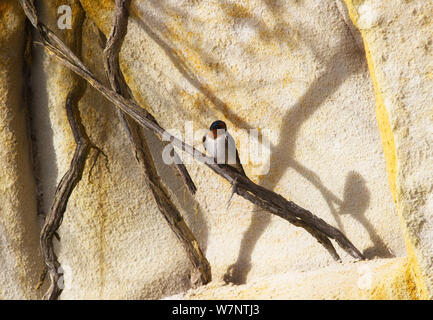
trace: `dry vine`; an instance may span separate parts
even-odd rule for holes
[[[141,126],[156,134],[162,140],[169,140],[174,147],[189,154],[196,160],[206,165],[233,185],[234,192],[256,205],[286,220],[296,226],[304,228],[324,246],[335,260],[341,260],[330,239],[334,239],[342,249],[356,259],[364,259],[362,254],[347,238],[344,234],[307,210],[286,199],[280,195],[256,184],[228,167],[222,167],[215,163],[213,159],[207,156],[198,150],[166,132],[156,121],[154,117],[133,100],[124,97],[115,91],[108,88],[100,81],[94,75],[81,61],[52,31],[39,21],[35,8],[30,0],[19,0],[28,18],[41,36],[43,45],[67,67],[83,78],[118,108]]]
[[[87,158],[93,145],[90,140],[83,125],[82,124],[78,107],[78,103],[84,93],[86,86],[86,82],[74,75],[72,82],[72,88],[67,96],[65,105],[67,116],[76,144],[76,148],[69,169],[62,178],[55,192],[53,204],[45,218],[40,238],[41,250],[50,280],[50,285],[44,297],[51,300],[57,299],[62,290],[59,284],[60,274],[59,270],[60,264],[54,251],[53,238],[61,224],[67,205],[70,195],[82,177]],[[82,27],[85,17],[83,10],[77,10],[77,15],[75,32],[72,47],[79,56],[81,52]],[[42,276],[40,282],[44,282]]]
[[[122,111],[118,110],[119,117],[128,136],[136,159],[143,171],[147,184],[151,191],[160,211],[184,247],[193,266],[191,281],[194,286],[206,284],[211,281],[211,268],[192,232],[186,224],[182,216],[170,198],[168,193],[165,189],[158,174],[151,154],[147,143],[140,126],[129,116]],[[119,53],[125,36],[127,31],[130,0],[116,0],[116,5],[113,28],[109,37],[104,51],[105,65],[105,69],[112,89],[127,99],[133,99],[132,95],[128,86],[125,81],[119,65]],[[192,181],[182,163],[176,166],[182,166],[184,174],[180,174],[184,177],[188,177],[185,181]],[[193,188],[193,194],[195,191],[195,187],[192,183]],[[192,184],[186,183],[187,187]]]

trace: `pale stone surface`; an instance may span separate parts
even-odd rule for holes
[[[374,299],[409,299],[420,298],[414,295],[412,283],[406,277],[407,258],[395,258],[391,259],[378,259],[373,261],[361,262],[330,266],[313,271],[283,273],[253,280],[245,285],[236,286],[219,283],[215,283],[181,294],[164,298],[166,299],[183,300],[194,299],[213,299],[217,300],[226,299],[232,300],[245,299],[261,300],[274,299],[294,299],[298,300],[305,299],[313,300],[334,299],[355,299],[359,300]]]
[[[146,108],[150,108],[163,127],[184,131],[185,121],[191,121],[195,130],[206,128],[217,118],[225,120],[237,142],[243,159],[248,151],[240,140],[245,128],[260,128],[271,144],[270,172],[264,176],[252,162],[243,165],[252,179],[294,201],[343,231],[357,247],[369,257],[406,256],[406,249],[386,173],[385,161],[375,115],[375,96],[364,55],[335,1],[224,1],[165,1],[133,1],[129,30],[122,52],[122,68],[137,100]],[[103,158],[99,159],[89,178],[92,159],[87,163],[83,178],[71,197],[60,232],[61,241],[56,248],[65,273],[64,299],[83,298],[158,298],[188,290],[189,262],[182,248],[159,213],[133,157],[113,107],[93,89],[89,88],[79,104],[84,124],[91,138],[108,156],[109,172]],[[211,265],[216,287],[224,278],[254,286],[266,280],[277,285],[276,273],[291,274],[301,282],[311,283],[322,277],[321,287],[324,298],[326,289],[338,296],[338,285],[346,280],[355,289],[357,265],[336,266],[325,250],[308,233],[264,212],[235,195],[230,208],[225,209],[231,186],[206,168],[195,163],[187,164],[198,189],[195,199],[184,191],[181,180],[161,161],[159,141],[149,134],[149,141],[161,175],[176,203],[204,249]],[[64,109],[65,98],[72,82],[72,74],[39,48],[34,61],[34,116],[45,212],[49,209],[56,184],[68,168],[75,147]],[[101,80],[105,77],[102,67],[102,54],[96,24],[106,35],[110,32],[114,1],[80,0],[87,14],[83,43],[84,60]],[[72,31],[57,29],[57,6],[66,1],[39,2],[43,20],[66,42],[71,42]],[[333,268],[342,268],[343,276],[324,280]],[[373,262],[373,267],[384,268],[387,262]],[[201,134],[196,134],[194,144],[200,145]],[[340,249],[344,261],[352,261]],[[69,2],[76,11],[75,1]]]
[[[163,126],[183,131],[185,121],[193,121],[194,130],[208,127],[213,120],[220,118],[226,121],[233,135],[238,138],[244,128],[269,129],[268,138],[272,144],[269,174],[261,176],[251,164],[244,167],[252,179],[288,197],[344,231],[359,248],[370,256],[405,255],[405,248],[386,176],[384,159],[375,117],[374,94],[365,60],[335,3],[331,1],[298,3],[293,6],[284,2],[266,3],[254,1],[242,5],[237,2],[201,1],[147,2],[133,1],[129,31],[122,52],[122,67],[137,99],[150,107]],[[237,283],[280,272],[313,270],[334,263],[323,248],[305,232],[263,212],[252,213],[258,209],[236,196],[228,211],[224,208],[230,193],[228,184],[201,166],[192,163],[189,167],[199,190],[194,204],[188,196],[183,211],[205,249],[216,281],[229,277]],[[113,5],[110,1],[81,1],[87,13],[106,34],[110,31]],[[163,174],[171,190],[179,189],[179,182],[168,178],[172,170],[164,167]],[[167,246],[158,258],[170,264],[174,250]],[[155,228],[165,231],[149,236],[156,241],[161,234],[169,233],[163,222]],[[135,230],[134,224],[125,219],[125,236]],[[179,260],[176,271],[188,267],[188,262]],[[121,261],[117,275],[123,275],[126,262]],[[105,235],[115,243],[116,234]],[[147,249],[147,254],[154,255],[154,250]],[[197,136],[194,143],[198,145],[201,137]],[[247,152],[240,146],[241,156]],[[344,259],[351,259],[342,253]]]
[[[412,247],[421,271],[424,284],[427,288],[429,297],[433,299],[433,147],[433,115],[432,111],[433,91],[433,25],[432,21],[433,5],[432,1],[372,1],[346,1],[351,12],[351,17],[358,26],[368,48],[370,71],[376,82],[376,93],[387,114],[387,122],[383,126],[390,126],[391,140],[384,143],[389,148],[388,164],[395,189],[398,210],[402,218],[408,247]]]
[[[57,246],[58,256],[64,272],[65,288],[61,297],[65,299],[102,299],[119,298],[124,299],[158,297],[168,292],[180,292],[187,288],[189,265],[184,252],[157,209],[150,192],[145,185],[128,145],[128,140],[111,105],[93,89],[88,88],[79,105],[83,121],[91,140],[108,155],[108,165],[101,155],[89,177],[89,170],[94,160],[94,151],[88,162],[82,179],[70,199],[60,232],[61,241]],[[45,211],[49,209],[56,185],[69,167],[75,145],[65,112],[65,100],[73,80],[72,73],[43,51],[35,53],[35,109],[34,114],[38,149],[44,156],[41,166],[40,178],[43,182]],[[97,30],[88,19],[84,26],[83,59],[101,80],[105,75],[102,71],[102,50],[99,46]],[[73,40],[73,32],[67,29],[60,31],[56,28],[56,3],[45,6],[42,2],[38,10],[43,13],[42,19],[62,37],[69,46]],[[73,11],[78,10],[76,2],[70,1]]]
[[[389,273],[393,268],[398,270],[404,262],[404,258],[398,258],[391,262],[384,259],[377,260],[373,262],[361,262],[352,264],[328,266],[314,271],[304,272],[296,272],[283,273],[263,278],[256,279],[244,285],[235,286],[222,283],[215,283],[193,290],[192,289],[185,293],[164,298],[165,299],[183,300],[194,299],[231,299],[235,300],[242,299],[257,299],[261,300],[276,299],[369,299],[371,290],[385,273]]]
[[[1,1],[0,6],[0,299],[34,299],[40,296],[34,289],[42,269],[42,261],[39,251],[37,212],[36,208],[35,185],[31,169],[30,152],[27,129],[27,111],[23,98],[23,62],[25,42],[25,21],[24,16],[17,2],[13,0]]]

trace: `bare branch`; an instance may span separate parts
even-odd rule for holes
[[[118,111],[119,116],[128,135],[135,158],[142,169],[148,186],[151,190],[159,209],[186,250],[189,258],[193,266],[193,270],[191,279],[194,286],[203,285],[211,281],[211,267],[200,248],[196,239],[174,204],[171,200],[168,193],[165,189],[158,174],[149,148],[146,139],[143,134],[142,129],[131,117],[119,110]],[[104,51],[105,65],[105,69],[112,89],[127,99],[133,99],[132,95],[128,86],[120,69],[119,60],[119,53],[125,36],[127,31],[130,0],[116,0],[116,5],[114,23],[111,33],[106,43],[106,47]],[[187,171],[183,171],[184,176],[192,182],[192,181]],[[192,187],[195,189],[193,182]]]
[[[45,218],[43,227],[41,231],[40,240],[42,254],[46,267],[46,271],[42,274],[37,287],[38,288],[43,284],[46,274],[50,276],[50,285],[43,299],[56,300],[62,292],[59,282],[61,276],[60,269],[60,264],[54,251],[53,241],[53,237],[59,238],[57,232],[62,222],[69,198],[78,183],[82,177],[85,165],[91,149],[95,147],[91,142],[81,121],[78,103],[85,91],[87,83],[82,79],[74,75],[72,82],[72,88],[68,94],[66,100],[65,105],[67,116],[74,139],[76,143],[76,148],[69,169],[62,178],[56,189],[52,206]],[[80,8],[76,13],[76,21],[74,24],[74,29],[75,33],[72,45],[74,50],[79,55],[81,54],[82,34],[82,27],[85,17],[84,11]]]
[[[254,183],[228,167],[221,167],[200,151],[166,132],[156,121],[153,116],[133,101],[124,98],[114,91],[104,86],[82,62],[59,40],[57,36],[42,23],[38,22],[35,26],[42,37],[44,46],[66,66],[88,81],[91,85],[109,100],[118,108],[127,114],[143,127],[148,129],[162,139],[169,139],[178,150],[182,150],[192,156],[196,160],[205,164],[216,173],[232,183],[237,179],[236,193],[255,204],[272,213],[279,216],[297,226],[302,227],[308,226],[307,231],[313,234],[317,240],[329,250],[332,246],[331,242],[324,242],[325,237],[333,239],[348,253],[356,259],[365,259],[361,253],[340,231],[314,215],[309,211],[298,206],[294,203],[285,199],[281,196]],[[31,4],[28,0],[20,0],[24,9]],[[37,21],[36,17],[29,16],[30,21]],[[35,10],[25,10],[27,16]],[[335,252],[333,258],[338,257]]]

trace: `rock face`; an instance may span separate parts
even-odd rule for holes
[[[372,261],[330,266],[307,272],[295,272],[283,273],[253,280],[245,285],[236,286],[213,283],[195,290],[190,290],[184,294],[167,297],[167,299],[231,299],[235,300],[240,299],[311,299],[315,300],[332,299],[356,299],[360,300],[373,299],[413,299],[417,297],[412,295],[412,282],[408,280],[406,272],[409,261],[405,258],[395,258],[393,259],[377,259]]]
[[[422,298],[431,295],[431,263],[432,185],[431,136],[431,81],[428,66],[431,7],[421,1],[401,2],[398,8],[380,1],[231,1],[132,1],[128,32],[121,53],[121,67],[137,101],[156,116],[159,123],[199,147],[203,131],[216,119],[224,120],[236,140],[247,175],[253,180],[295,202],[339,229],[369,258],[392,258],[337,267],[325,250],[307,233],[235,196],[227,210],[230,187],[227,182],[188,158],[184,159],[199,191],[193,198],[184,189],[182,182],[162,160],[160,141],[148,133],[149,141],[160,175],[211,264],[214,284],[178,298]],[[128,299],[159,298],[188,290],[190,264],[184,251],[158,210],[133,156],[113,106],[89,86],[79,105],[84,124],[91,140],[107,154],[108,161],[93,152],[84,173],[68,204],[56,249],[64,272],[65,288],[61,297],[67,299]],[[26,137],[25,108],[21,106],[22,56],[12,55],[0,45],[0,146],[0,187],[9,191],[0,193],[1,207],[0,234],[2,242],[0,264],[8,272],[0,276],[0,298],[37,298],[32,286],[37,282],[41,265],[36,218],[36,193]],[[75,145],[65,112],[65,98],[78,79],[41,48],[36,46],[33,53],[32,86],[32,125],[37,153],[36,165],[41,211],[48,212],[58,182],[69,167]],[[98,30],[108,36],[112,26],[114,1],[102,0],[38,1],[41,19],[71,47],[77,40],[77,33],[70,29],[59,29],[57,8],[65,3],[72,8],[72,26],[76,29],[78,13],[83,9],[87,17],[83,25],[82,59],[99,78],[105,81],[102,59],[103,41]],[[7,41],[12,52],[22,52],[24,47],[24,19],[14,0],[0,3],[0,24],[9,26],[0,30],[0,41]],[[244,142],[249,129],[257,129],[269,145],[269,157],[259,163],[248,157],[250,146]],[[364,265],[372,272],[374,280],[365,289],[359,280],[363,275]],[[242,286],[218,287],[223,280]],[[345,263],[352,259],[339,250]],[[401,17],[395,14],[408,5]],[[307,288],[302,293],[294,289],[300,286]],[[409,36],[417,32],[423,35],[418,38]],[[260,293],[262,283],[269,287]],[[17,24],[6,23],[12,18]]]
[[[433,115],[432,111],[433,85],[433,63],[432,44],[433,28],[432,20],[433,10],[433,3],[421,1],[346,1],[352,18],[361,32],[365,42],[370,71],[375,88],[377,105],[378,121],[386,156],[390,182],[402,221],[409,253],[421,280],[419,285],[424,288],[426,296],[433,298],[433,148]]]
[[[28,111],[24,99],[24,54],[26,39],[25,18],[17,1],[8,0],[0,2],[0,271],[0,299],[34,299],[40,297],[34,289],[42,269],[42,259],[40,254],[38,236],[39,228],[37,218],[35,183],[32,172],[30,157],[30,146],[26,128],[27,124]]]
[[[258,183],[275,190],[343,230],[353,242],[370,256],[406,255],[400,229],[386,176],[385,164],[375,117],[374,93],[364,55],[355,42],[353,36],[334,2],[315,4],[307,2],[293,6],[281,2],[267,5],[258,1],[240,5],[236,2],[222,4],[216,1],[194,2],[176,2],[164,4],[133,2],[129,30],[122,52],[122,67],[137,99],[150,108],[164,127],[183,131],[186,121],[193,121],[194,130],[205,128],[215,119],[225,120],[233,136],[239,138],[246,128],[261,128],[270,142],[269,173],[262,175],[252,162],[245,165],[246,173]],[[209,175],[207,169],[193,163],[189,168],[198,186],[198,217],[202,217],[204,224],[199,223],[198,234],[203,233],[200,239],[212,266],[214,280],[225,279],[239,284],[255,278],[290,270],[307,271],[331,264],[332,260],[319,244],[304,231],[290,226],[286,222],[259,210],[236,196],[228,211],[224,207],[230,194],[228,185],[218,177]],[[82,2],[85,11],[105,34],[110,33],[113,7],[112,2]],[[249,152],[238,138],[241,157]],[[201,136],[196,135],[194,143],[199,146]],[[197,219],[186,209],[185,216]],[[194,203],[185,207],[194,208]]]
[[[101,155],[90,173],[96,155],[94,151],[86,166],[82,180],[72,195],[59,233],[62,240],[58,245],[58,255],[64,274],[65,289],[61,298],[70,299],[110,299],[156,298],[170,292],[180,292],[188,288],[189,263],[181,246],[158,211],[155,202],[146,186],[128,144],[128,140],[114,109],[101,95],[89,87],[79,104],[82,119],[91,141],[104,151],[108,157],[108,162]],[[58,181],[68,169],[75,145],[66,115],[65,106],[66,96],[76,80],[75,76],[45,52],[39,50],[35,55],[35,87],[39,93],[35,98],[35,122],[37,141],[38,151],[46,156],[40,167],[40,175],[44,192],[44,211],[48,210]],[[105,77],[101,60],[102,52],[97,28],[89,19],[83,25],[82,53],[83,59],[101,80]],[[41,3],[38,9],[43,13],[42,18],[50,27],[57,31],[57,3]],[[76,35],[69,29],[57,32],[68,45],[75,43]],[[68,2],[76,16],[81,8],[77,0]],[[183,191],[178,191],[179,196],[183,205]],[[182,183],[179,178],[176,185],[179,190]],[[77,22],[73,17],[72,26],[77,28]],[[170,168],[165,176],[173,174]]]

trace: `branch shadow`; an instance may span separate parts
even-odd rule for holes
[[[182,211],[186,213],[186,219],[185,220],[196,238],[203,252],[205,252],[207,248],[209,231],[207,222],[204,218],[204,215],[198,201],[190,193],[186,188],[181,178],[173,168],[165,164],[161,156],[164,146],[161,144],[159,139],[153,134],[145,130],[144,133],[150,149],[158,171],[164,184],[169,187],[172,193],[175,197]]]
[[[334,205],[343,203],[320,181],[318,175],[295,160],[294,148],[298,131],[303,123],[321,106],[328,96],[332,95],[350,74],[346,72],[342,73],[334,73],[330,71],[341,61],[336,57],[332,57],[322,76],[313,81],[309,88],[294,106],[289,109],[283,117],[282,126],[279,137],[282,137],[277,145],[271,147],[270,168],[268,175],[261,178],[258,184],[273,190],[281,179],[283,175],[288,168],[292,168],[300,174],[318,189],[327,203],[332,213],[337,217],[337,212]],[[268,226],[271,220],[271,215],[264,216],[255,212],[249,227],[245,233],[241,242],[240,251],[236,262],[229,267],[224,277],[224,281],[236,284],[244,284],[251,269],[251,256],[257,242]],[[268,180],[268,176],[273,176],[272,182]]]
[[[237,123],[241,127],[248,129],[252,129],[251,125],[234,113],[225,102],[220,99],[205,85],[198,79],[188,66],[174,49],[157,34],[143,21],[138,18],[133,19],[147,34],[150,38],[162,48],[167,56],[182,75],[192,85],[201,93],[221,112],[234,123]]]
[[[353,48],[337,49],[336,53],[329,59],[325,59],[321,56],[316,43],[304,43],[311,48],[316,58],[326,68],[321,76],[315,79],[300,99],[284,115],[279,137],[285,137],[275,145],[270,144],[271,152],[270,164],[278,164],[278,166],[270,166],[270,171],[267,176],[262,176],[257,183],[273,191],[288,168],[292,168],[314,186],[320,192],[336,222],[340,230],[344,232],[341,216],[349,214],[366,229],[374,245],[363,252],[368,259],[374,256],[389,257],[389,252],[384,243],[364,214],[370,205],[370,193],[362,176],[355,172],[350,172],[346,179],[344,196],[342,200],[328,189],[317,174],[297,161],[294,154],[297,137],[297,133],[304,122],[319,109],[328,97],[335,93],[348,77],[364,70],[365,64],[365,56],[354,43]],[[231,111],[225,102],[220,99],[204,84],[197,78],[180,55],[149,26],[155,25],[153,21],[146,23],[138,17],[136,17],[137,24],[163,49],[167,56],[182,75],[214,105],[217,110],[223,113],[228,120],[245,129],[250,129],[251,125]],[[237,261],[229,267],[224,276],[224,281],[239,284],[245,283],[252,266],[251,259],[254,248],[271,221],[271,215],[261,212],[255,207],[251,222],[242,239]],[[253,16],[249,16],[267,35],[281,42],[287,41],[285,34],[268,29],[263,21]],[[357,55],[361,63],[341,67],[342,60],[346,54]],[[275,1],[268,0],[264,1],[277,20],[280,14]],[[299,26],[300,34],[308,34],[309,30],[302,30]],[[307,42],[308,37],[303,37],[302,41]],[[157,23],[159,29],[164,27]],[[159,8],[164,9],[160,3]]]
[[[364,254],[368,259],[374,256],[383,257],[390,257],[390,253],[383,241],[379,236],[372,225],[365,216],[365,212],[368,208],[370,200],[370,194],[362,176],[355,172],[350,172],[346,179],[344,196],[343,201],[330,191],[315,172],[295,160],[294,149],[297,134],[302,124],[321,106],[328,96],[332,95],[351,74],[360,71],[357,67],[347,72],[331,72],[340,63],[340,59],[336,56],[331,58],[324,74],[313,82],[299,102],[287,111],[283,119],[283,124],[279,136],[283,137],[277,145],[271,148],[270,164],[279,164],[270,167],[269,177],[273,177],[273,183],[265,176],[257,183],[272,190],[279,182],[288,168],[292,168],[314,186],[321,193],[337,223],[339,229],[344,233],[344,229],[340,215],[349,214],[360,223],[367,231],[374,245],[364,250]],[[236,262],[229,267],[224,277],[224,282],[236,284],[245,284],[252,266],[251,261],[252,253],[257,242],[268,226],[271,220],[271,216],[256,212],[253,216],[249,227],[245,233],[241,242],[240,251]]]
[[[47,77],[44,73],[44,60],[48,56],[42,47],[34,46],[32,50],[32,56],[33,60],[31,70],[31,106],[29,113],[31,128],[33,155],[33,161],[35,178],[37,182],[38,202],[38,213],[41,218],[41,224],[49,210],[57,187],[57,176],[60,174],[57,162],[56,152],[54,144],[54,134],[50,117]],[[34,31],[31,35],[36,37]]]

